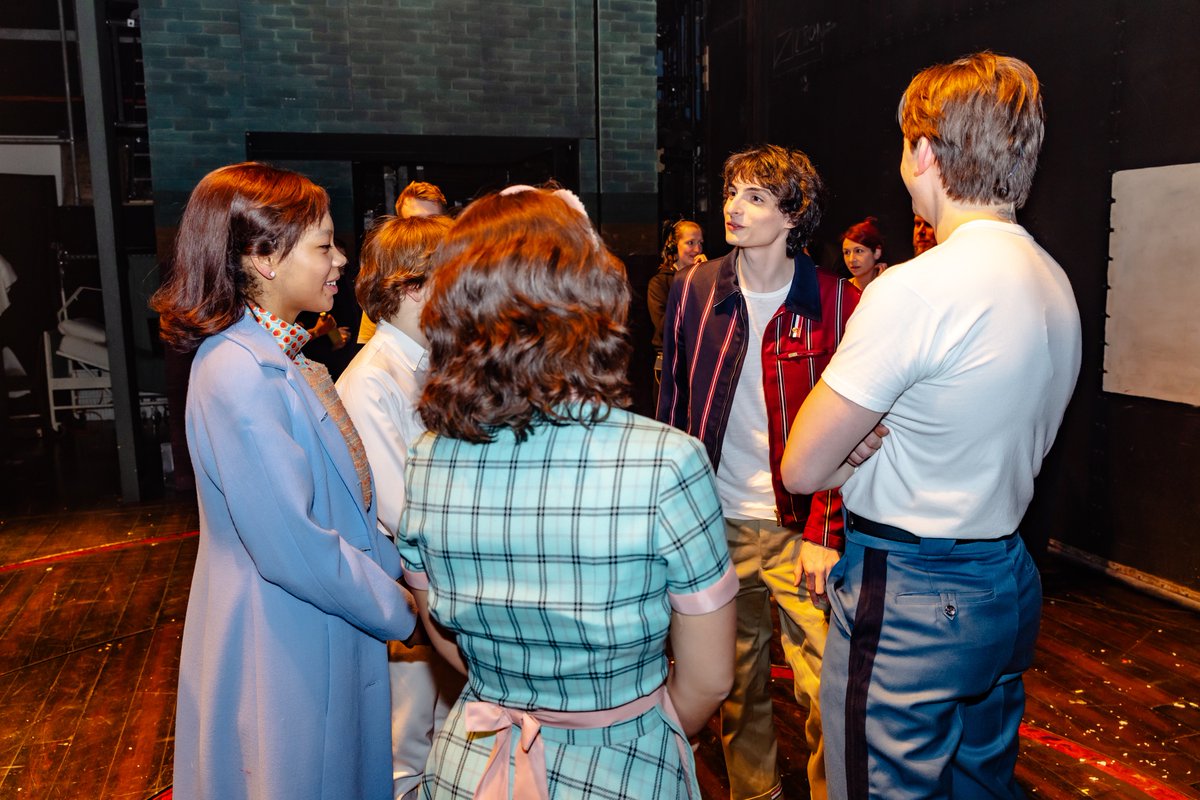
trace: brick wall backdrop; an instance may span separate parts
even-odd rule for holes
[[[141,0],[142,30],[157,218],[160,229],[174,228],[191,187],[210,169],[245,158],[245,131],[554,137],[579,139],[581,189],[589,196],[597,190],[597,166],[605,224],[629,242],[646,238],[652,251],[656,220],[655,1],[647,0]],[[349,163],[318,168],[339,209],[349,210]],[[599,165],[596,158],[597,126],[601,142]],[[596,95],[596,62],[599,66],[599,104]]]

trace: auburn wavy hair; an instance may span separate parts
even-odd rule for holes
[[[330,210],[327,192],[303,175],[254,161],[222,167],[206,175],[193,190],[180,222],[171,267],[163,285],[151,296],[150,307],[159,314],[161,339],[178,350],[192,351],[206,338],[234,324],[245,313],[246,303],[257,295],[257,280],[242,260],[252,255],[286,257],[307,230],[319,224]]]
[[[410,292],[423,286],[427,279],[434,252],[453,223],[447,216],[401,218],[388,216],[380,219],[366,234],[360,256],[360,270],[355,283],[356,298],[368,318],[377,322],[390,319],[397,312],[404,297]]]
[[[849,240],[865,246],[873,250],[878,248],[881,252],[880,260],[885,260],[884,255],[885,240],[879,225],[879,220],[873,216],[868,216],[863,220],[850,226],[842,235],[842,240]]]
[[[623,264],[605,248],[588,219],[548,189],[532,189],[509,194],[491,194],[474,201],[459,215],[437,254],[421,324],[430,344],[429,373],[418,410],[429,431],[472,442],[490,442],[501,429],[511,429],[519,441],[524,440],[533,426],[547,422],[595,423],[606,416],[610,408],[630,403],[626,372],[631,350],[626,329],[630,292]]]

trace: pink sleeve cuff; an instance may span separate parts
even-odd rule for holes
[[[674,611],[687,615],[697,615],[709,613],[722,607],[732,600],[739,590],[739,582],[732,563],[720,580],[703,590],[688,594],[668,594],[670,603]]]
[[[421,591],[427,591],[429,587],[428,575],[424,572],[411,571],[407,566],[402,566],[402,574],[406,584],[411,589]]]

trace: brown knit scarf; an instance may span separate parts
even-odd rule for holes
[[[334,421],[345,440],[361,485],[365,506],[369,509],[372,502],[371,477],[364,447],[351,419],[340,399],[327,368],[321,363],[306,359],[306,363],[301,368],[301,372]]]

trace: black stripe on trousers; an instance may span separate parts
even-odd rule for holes
[[[845,764],[848,800],[869,800],[868,750],[866,735],[866,708],[873,667],[881,632],[887,579],[887,551],[865,547],[864,552],[861,585],[850,641],[846,698]]]

